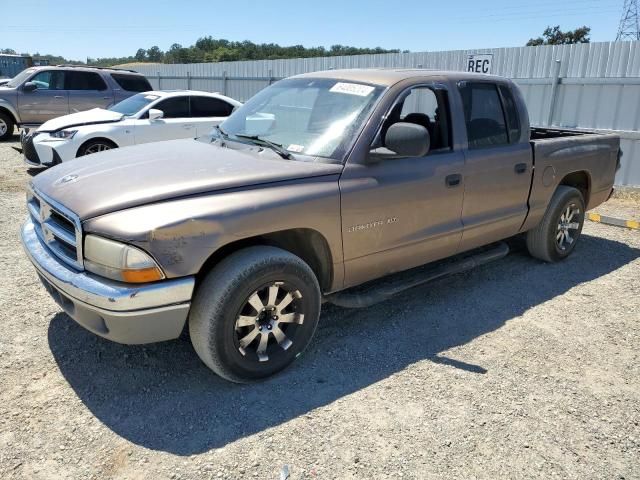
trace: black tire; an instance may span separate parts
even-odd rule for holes
[[[6,113],[0,111],[0,126],[3,126],[7,128],[0,128],[0,141],[6,140],[12,137],[14,132],[15,123],[12,117]]]
[[[77,157],[79,157],[94,153],[98,153],[100,151],[104,151],[112,149],[117,148],[117,145],[111,141],[106,139],[93,139],[95,140],[90,140],[85,143],[79,148],[77,153]]]
[[[272,375],[284,369],[304,351],[313,336],[319,319],[321,294],[317,278],[309,266],[298,257],[282,249],[266,246],[256,246],[241,250],[224,259],[208,273],[198,288],[189,313],[189,332],[194,349],[203,362],[218,375],[228,380],[239,383],[249,383]],[[256,294],[259,301],[258,305],[264,307],[262,312],[254,307]],[[267,340],[266,350],[260,353],[264,336]],[[280,309],[287,301],[291,302]],[[273,302],[271,296],[273,290],[274,294]]]
[[[529,253],[534,257],[547,262],[556,262],[562,260],[571,254],[580,236],[584,224],[585,212],[584,200],[580,191],[572,187],[566,186],[559,186],[553,196],[542,220],[537,227],[527,232],[526,241]],[[571,218],[565,215],[569,212],[574,214]],[[561,237],[564,231],[568,232],[566,237]]]

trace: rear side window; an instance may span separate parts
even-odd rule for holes
[[[459,88],[462,98],[468,138],[468,149],[476,149],[508,144],[508,137],[505,119],[499,94],[495,84],[483,83],[461,82]]]
[[[140,75],[114,74],[116,73],[110,75],[114,80],[122,89],[126,91],[137,92],[144,92],[154,90],[146,78]]]
[[[519,116],[513,95],[510,89],[504,85],[500,85],[499,88],[502,98],[507,121],[507,125],[509,133],[509,139],[510,143],[517,143],[520,138],[521,130]]]
[[[230,115],[233,110],[233,105],[232,105],[225,101],[220,99],[209,97],[201,97],[195,96],[191,97],[191,117],[226,117]]]
[[[92,72],[68,71],[65,74],[65,90],[83,90],[102,91],[108,89],[104,81],[99,74]]]
[[[169,98],[160,102],[153,108],[161,110],[164,112],[163,118],[185,118],[189,117],[189,98],[185,96],[181,97]]]

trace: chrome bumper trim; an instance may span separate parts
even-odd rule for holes
[[[134,311],[187,303],[191,300],[196,279],[192,276],[168,280],[147,284],[128,284],[114,281],[100,277],[84,271],[77,271],[64,264],[52,255],[36,234],[32,221],[28,219],[22,227],[21,236],[23,246],[32,263],[41,275],[54,287],[65,295],[91,306],[110,311]]]

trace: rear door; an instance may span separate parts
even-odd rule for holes
[[[461,149],[455,148],[451,133],[448,88],[443,85],[427,84],[414,86],[402,91],[384,116],[385,120],[378,132],[367,159],[349,158],[340,180],[342,224],[346,287],[452,255],[457,251],[462,233],[461,215],[464,187],[462,176],[464,158]],[[431,135],[432,149],[423,157],[388,158],[375,161],[372,156],[383,144],[384,133],[391,124],[401,121],[418,124],[425,127]]]
[[[18,107],[22,123],[29,124],[40,124],[52,119],[69,113],[69,109],[68,92],[64,89],[65,73],[63,70],[43,70],[38,72],[28,80],[37,85],[37,89],[32,91],[26,91],[21,87],[18,93]]]
[[[114,99],[113,93],[108,87],[100,75],[95,72],[73,71],[67,71],[65,74],[65,88],[68,92],[69,98],[69,109],[71,113],[78,112],[95,108],[105,108],[113,103]]]
[[[163,118],[153,120],[149,120],[148,116],[148,112],[143,115],[143,118],[135,120],[134,133],[136,144],[183,138],[193,138],[197,135],[195,125],[190,117],[189,106],[189,96],[183,96],[167,98],[154,105],[152,108],[162,110],[164,114]]]
[[[190,96],[190,110],[191,118],[196,130],[196,136],[204,135],[210,132],[214,126],[219,124],[229,116],[233,110],[234,106],[224,100],[213,97],[201,96]]]
[[[463,82],[457,84],[464,112],[467,136],[467,146],[465,150],[464,187],[464,201],[462,215],[464,230],[460,250],[466,250],[512,236],[519,231],[528,211],[528,200],[532,171],[532,157],[530,145],[523,134],[513,96],[508,86],[489,82]]]

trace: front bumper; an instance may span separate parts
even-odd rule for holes
[[[40,134],[35,130],[32,131],[22,130],[20,137],[24,161],[29,167],[36,168],[47,168],[61,163],[62,159],[57,148],[66,146],[68,142],[63,140],[49,142],[37,141],[37,136],[43,137],[48,134]]]
[[[132,344],[150,343],[179,338],[186,321],[194,288],[195,280],[193,276],[167,280],[148,284],[128,284],[113,281],[82,271],[76,271],[57,260],[37,236],[32,222],[28,219],[22,227],[21,236],[23,246],[47,291],[68,315],[83,327],[100,336],[119,343]]]

